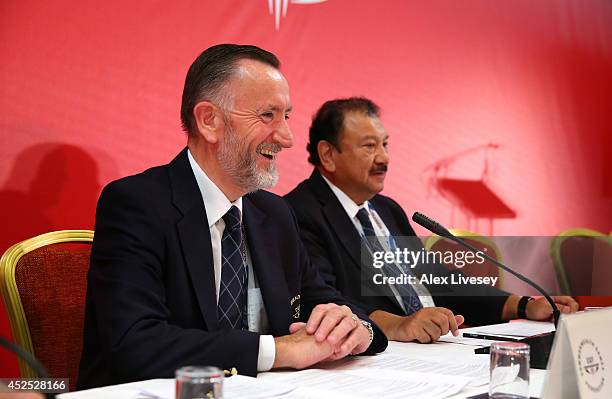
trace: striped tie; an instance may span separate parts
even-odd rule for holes
[[[356,215],[363,229],[364,234],[368,239],[364,240],[368,248],[372,252],[386,252],[377,237],[377,236],[369,217],[368,212],[365,208],[361,208]],[[407,315],[409,315],[421,309],[423,306],[416,292],[411,284],[398,284],[395,286],[401,298]],[[401,272],[398,266],[394,264],[389,265],[386,262],[382,269],[383,274],[389,277],[396,277],[400,276]],[[412,274],[408,269],[405,273]]]

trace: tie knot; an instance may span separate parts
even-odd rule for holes
[[[376,233],[370,220],[367,209],[363,208],[361,208],[356,215],[362,227],[364,235],[367,237],[372,236],[376,236]]]
[[[367,210],[364,208],[360,208],[356,215],[356,216],[359,221],[362,225],[363,226],[367,225],[371,225],[371,222],[370,222]]]
[[[230,231],[234,231],[236,229],[240,228],[241,222],[241,212],[236,206],[232,206],[223,217],[222,217],[225,223],[226,227],[224,227]]]

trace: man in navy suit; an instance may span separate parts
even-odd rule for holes
[[[393,199],[379,194],[383,189],[389,161],[387,132],[379,119],[379,107],[367,98],[350,98],[328,101],[317,111],[310,128],[308,150],[310,163],[315,166],[312,174],[285,197],[296,213],[302,238],[312,260],[327,282],[360,304],[391,340],[430,342],[451,331],[456,335],[457,327],[466,319],[469,324],[489,324],[518,317],[540,320],[550,318],[552,310],[544,298],[533,300],[504,292],[489,286],[451,286],[444,284],[405,284],[376,286],[375,282],[361,266],[361,249],[362,237],[370,237],[364,243],[390,249],[399,244],[394,236],[416,236],[404,211]],[[450,272],[439,264],[431,264],[415,269],[415,277],[425,274],[450,278]],[[562,312],[576,311],[578,306],[571,297],[553,297]]]
[[[97,207],[96,228],[88,280],[84,341],[78,386],[84,388],[159,377],[172,377],[176,368],[186,365],[210,365],[228,369],[234,366],[240,374],[251,375],[274,368],[303,368],[322,361],[338,359],[350,354],[375,353],[385,349],[388,340],[380,330],[369,322],[367,314],[348,302],[333,288],[326,285],[310,261],[299,238],[296,219],[282,198],[261,190],[273,186],[278,179],[275,160],[281,150],[292,146],[292,136],[287,121],[291,106],[287,82],[279,70],[279,61],[274,55],[257,47],[227,44],[210,47],[194,61],[187,74],[182,100],[181,119],[187,134],[187,146],[171,163],[111,183],[103,190]]]

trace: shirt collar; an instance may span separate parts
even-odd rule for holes
[[[191,168],[195,176],[203,201],[204,201],[209,228],[216,224],[225,214],[230,209],[232,205],[236,206],[240,211],[242,216],[242,196],[232,203],[229,200],[212,180],[211,180],[197,163],[188,148],[188,157]]]
[[[355,218],[359,210],[363,208],[369,211],[369,202],[367,201],[360,205],[356,204],[351,198],[322,174],[320,175],[329,186],[341,204],[345,211],[351,219]]]

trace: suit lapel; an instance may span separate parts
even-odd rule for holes
[[[243,199],[243,221],[247,242],[249,249],[254,272],[259,284],[269,322],[270,333],[275,336],[288,334],[288,327],[291,322],[291,310],[289,302],[290,297],[285,279],[285,274],[280,256],[279,249],[273,241],[270,245],[270,241],[274,235],[272,223],[266,221],[267,215],[255,206],[247,195]]]
[[[323,206],[323,212],[328,223],[345,249],[351,257],[353,266],[360,270],[361,256],[361,237],[340,202],[334,194],[329,186],[323,179],[319,172],[315,168],[309,179],[310,184],[313,191]]]
[[[172,161],[169,167],[170,182],[173,196],[173,203],[183,216],[177,224],[178,233],[184,257],[198,303],[206,324],[208,331],[216,330],[218,325],[217,314],[217,305],[212,250],[210,232],[208,226],[206,212],[199,188],[187,157],[187,150],[185,149]]]
[[[323,204],[323,211],[331,228],[336,234],[339,240],[353,259],[351,263],[357,270],[363,278],[363,274],[361,274],[361,242],[362,238],[339,201],[329,186],[323,179],[319,172],[315,169],[309,179],[311,186],[317,197]],[[379,208],[383,209],[385,217],[381,216],[385,224],[388,228],[391,234],[396,234],[395,224],[391,215],[384,206],[374,207],[380,216]],[[378,287],[379,292],[385,296],[397,306],[400,306],[394,294],[388,286],[384,285]],[[365,278],[371,279],[371,274]]]

